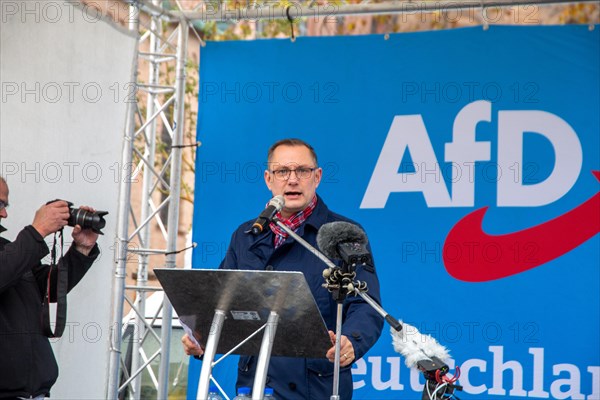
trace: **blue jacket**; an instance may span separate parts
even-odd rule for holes
[[[292,238],[288,237],[283,245],[274,250],[274,234],[268,229],[256,236],[246,232],[252,227],[253,220],[244,223],[233,233],[228,251],[220,266],[221,269],[298,271],[303,272],[328,329],[335,332],[337,306],[331,295],[322,285],[324,281],[322,275],[325,265]],[[324,353],[322,359],[311,359],[280,357],[271,357],[266,385],[273,388],[277,399],[288,400],[304,399],[317,400],[328,400],[332,394],[334,364],[327,360]],[[342,335],[346,335],[353,344],[356,360],[362,357],[375,343],[380,336],[384,319],[359,297],[352,296],[346,299],[344,305]],[[355,222],[330,211],[319,196],[317,206],[305,223],[295,232],[316,248],[316,239],[319,228],[326,223],[337,221]],[[240,356],[237,387],[245,386],[252,387],[256,370],[257,356]],[[356,279],[368,283],[368,294],[376,301],[380,303],[379,281],[375,272],[371,272],[358,267]],[[351,400],[353,385],[350,366],[341,369],[339,394],[342,400]]]

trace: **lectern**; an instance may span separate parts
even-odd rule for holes
[[[215,355],[222,354],[258,355],[257,369],[252,396],[253,400],[262,400],[270,356],[313,358],[325,358],[326,352],[332,345],[324,322],[302,272],[255,271],[251,270],[208,270],[154,269],[155,273],[172,305],[177,312],[183,324],[188,326],[205,351],[198,389],[198,399],[206,399]],[[264,329],[262,338],[257,334]]]

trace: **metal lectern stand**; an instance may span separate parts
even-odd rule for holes
[[[258,355],[257,369],[252,394],[252,400],[262,400],[271,355],[276,356],[311,358],[324,358],[331,344],[327,329],[303,274],[299,272],[228,270],[201,270],[155,269],[156,275],[170,301],[183,323],[192,329],[195,337],[205,350],[199,383],[197,399],[207,399],[210,378],[216,353],[225,354],[221,359],[231,354]],[[262,340],[257,334],[264,329]]]

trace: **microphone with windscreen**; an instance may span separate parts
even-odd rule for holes
[[[450,395],[456,390],[462,390],[461,386],[455,384],[460,374],[459,369],[453,378],[447,375],[449,369],[446,362],[450,357],[447,349],[436,341],[432,336],[420,333],[415,327],[398,321],[365,295],[366,287],[363,283],[353,281],[355,274],[356,266],[363,265],[364,269],[373,271],[372,258],[367,248],[368,239],[364,231],[355,224],[340,221],[325,224],[321,227],[317,235],[317,244],[322,253],[329,258],[342,260],[349,270],[331,269],[323,271],[326,282],[325,286],[332,294],[333,298],[337,301],[343,300],[347,293],[359,294],[380,313],[390,325],[393,344],[395,351],[405,357],[406,365],[410,368],[415,368],[421,371],[427,380],[424,391],[424,398],[434,400],[441,399],[443,395]],[[432,394],[425,398],[428,393]]]
[[[367,236],[361,228],[354,224],[342,221],[338,221],[325,224],[320,228],[316,238],[319,249],[329,258],[334,259],[340,259],[350,267],[355,268],[359,265],[367,266],[372,264],[372,257],[366,246],[368,242]]]

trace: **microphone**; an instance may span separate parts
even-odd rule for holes
[[[448,350],[437,342],[432,336],[420,333],[417,328],[408,324],[401,322],[403,329],[399,331],[390,328],[394,350],[405,357],[405,363],[408,368],[416,367],[422,370],[434,359],[444,361],[450,358]],[[443,366],[438,366],[438,368],[443,369]]]
[[[457,365],[455,375],[451,377],[447,375],[449,368],[446,363],[450,358],[448,350],[437,342],[432,336],[421,334],[416,327],[402,322],[403,329],[399,330],[390,329],[394,350],[405,357],[405,363],[408,368],[415,368],[424,374],[426,381],[423,391],[422,399],[428,399],[432,400],[445,399],[456,390],[461,391],[464,388],[456,383],[460,375],[460,369]]]
[[[366,247],[368,240],[364,231],[356,225],[348,222],[337,221],[325,224],[320,228],[317,237],[317,244],[320,250],[329,258],[340,259],[351,266],[361,265],[368,265],[371,261],[371,256]]]
[[[281,194],[272,198],[269,202],[267,206],[262,212],[252,226],[251,230],[250,230],[253,235],[257,235],[260,234],[275,215],[278,212],[284,207],[285,203],[284,197]]]

